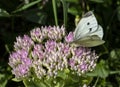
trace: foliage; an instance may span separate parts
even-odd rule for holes
[[[89,10],[93,10],[96,16],[99,23],[103,27],[104,31],[104,40],[107,42],[103,45],[98,47],[92,48],[94,49],[99,53],[100,57],[96,68],[94,72],[86,74],[89,76],[94,78],[92,80],[90,84],[91,85],[95,85],[98,87],[119,87],[120,85],[120,61],[120,32],[119,34],[120,30],[119,31],[120,25],[120,1],[118,0],[0,0],[0,49],[0,86],[5,87],[10,87],[12,84],[15,87],[23,86],[22,82],[16,82],[12,81],[13,76],[12,75],[10,71],[10,69],[7,63],[8,63],[8,53],[9,53],[13,50],[12,46],[16,36],[21,35],[28,32],[29,31],[34,27],[44,25],[42,26],[49,25],[62,25],[64,24],[68,32],[75,29],[74,21],[76,17],[82,18],[81,17],[82,14]]]

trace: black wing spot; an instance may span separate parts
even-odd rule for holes
[[[90,25],[89,21],[87,24],[88,25]]]
[[[92,30],[92,28],[89,28],[90,33]]]

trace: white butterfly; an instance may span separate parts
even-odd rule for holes
[[[78,24],[74,32],[74,40],[75,41],[71,42],[77,46],[90,47],[92,47],[97,46],[102,44],[106,41],[102,40],[103,36],[103,28],[99,25],[98,24],[96,19],[92,11],[90,11],[88,12],[85,14],[84,14],[82,18]]]

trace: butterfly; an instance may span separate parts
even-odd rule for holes
[[[105,43],[105,42],[106,41],[102,40],[103,36],[103,28],[99,25],[98,24],[95,16],[92,11],[88,11],[90,12],[85,13],[79,22],[74,32],[73,40],[72,44],[77,45],[75,46],[89,47],[93,47],[101,45]]]

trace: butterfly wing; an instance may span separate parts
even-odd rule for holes
[[[73,42],[72,44],[76,46],[90,47],[92,47],[100,45],[104,43],[105,41],[101,39],[101,38],[96,35],[94,35],[90,36],[84,37],[80,39]]]
[[[90,11],[86,13],[82,18],[78,24],[75,30],[74,35],[74,40],[77,40],[83,37],[84,37],[92,31],[90,30],[95,31],[96,31],[96,30],[98,26],[97,20],[96,19],[92,11]]]
[[[96,35],[101,38],[100,39],[104,38],[103,37],[103,28],[99,25],[98,24],[98,28],[94,31],[89,32],[87,35],[88,36]]]
[[[90,47],[92,47],[97,46],[102,44],[106,41],[102,40],[103,36],[103,28],[99,25],[98,24],[96,19],[92,11],[90,11],[86,13],[80,21],[77,26],[74,33],[74,41],[71,43],[74,44],[77,46]]]

